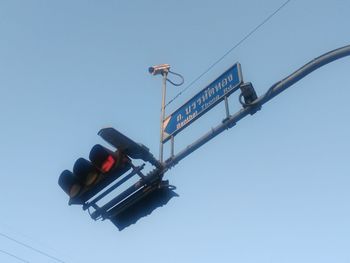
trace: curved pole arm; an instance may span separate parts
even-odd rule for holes
[[[250,104],[243,104],[244,108],[227,118],[220,124],[212,129],[194,142],[178,153],[165,161],[164,172],[177,164],[181,160],[213,138],[225,130],[231,128],[236,125],[237,122],[248,115],[253,114],[259,109],[261,105],[267,102],[286,89],[301,79],[315,70],[333,61],[350,55],[350,45],[331,51],[316,58],[311,61],[290,75],[270,87],[268,91]]]
[[[282,80],[276,83],[263,95],[251,104],[245,105],[247,106],[259,104],[263,104],[273,98],[277,95],[285,90],[295,83],[303,78],[307,75],[319,68],[333,61],[350,55],[350,45],[345,46],[326,53],[314,59],[297,70]]]

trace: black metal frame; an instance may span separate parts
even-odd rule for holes
[[[162,175],[159,169],[155,169],[146,175],[141,172],[144,168],[145,164],[144,162],[141,166],[135,166],[131,163],[132,171],[124,176],[114,184],[110,187],[105,190],[94,196],[93,200],[87,201],[83,204],[83,210],[89,210],[90,215],[94,220],[103,219],[109,219],[116,215],[116,210],[121,208],[125,209],[152,192],[158,188],[165,187],[162,184]],[[136,175],[137,175],[141,178],[135,183],[102,206],[101,207],[97,205],[97,202],[101,200],[120,186],[128,181]],[[95,209],[91,214],[90,208]],[[112,214],[108,211],[114,209]]]

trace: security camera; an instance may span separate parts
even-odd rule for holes
[[[159,65],[154,66],[150,67],[149,68],[149,73],[153,75],[163,74],[164,73],[169,71],[170,67],[170,65],[168,64],[161,64]]]

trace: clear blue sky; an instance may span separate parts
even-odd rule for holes
[[[67,197],[56,183],[61,171],[72,167],[77,157],[86,157],[93,144],[103,142],[97,135],[99,128],[112,126],[148,146],[157,157],[158,152],[161,79],[147,74],[148,66],[168,62],[174,71],[184,74],[187,85],[282,4],[285,0],[207,1],[81,1],[36,1],[2,0],[0,4],[0,144],[1,178],[0,191],[1,209],[0,232],[68,263],[93,262],[210,262],[271,263],[350,262],[350,196],[349,137],[350,57],[337,61],[318,70],[299,82],[267,104],[256,115],[247,117],[231,130],[226,131],[191,155],[170,171],[166,177],[175,185],[180,196],[120,233],[109,221],[95,222],[79,206],[67,206]],[[271,85],[319,55],[350,43],[350,1],[341,0],[305,1],[293,0],[275,16],[198,81],[167,109],[169,113],[209,83],[235,62],[241,62],[245,81],[251,81],[260,95]],[[177,151],[224,119],[224,108],[222,103],[175,139]],[[0,235],[0,249],[30,262],[56,262]],[[16,263],[20,261],[0,251],[0,262]],[[229,98],[232,112],[240,109],[236,93]],[[169,86],[168,100],[181,89]]]

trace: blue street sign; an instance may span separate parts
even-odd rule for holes
[[[166,118],[163,123],[163,129],[164,133],[163,140],[163,144],[190,124],[231,94],[238,89],[243,80],[240,63],[236,63],[210,84],[189,100],[182,106]]]

